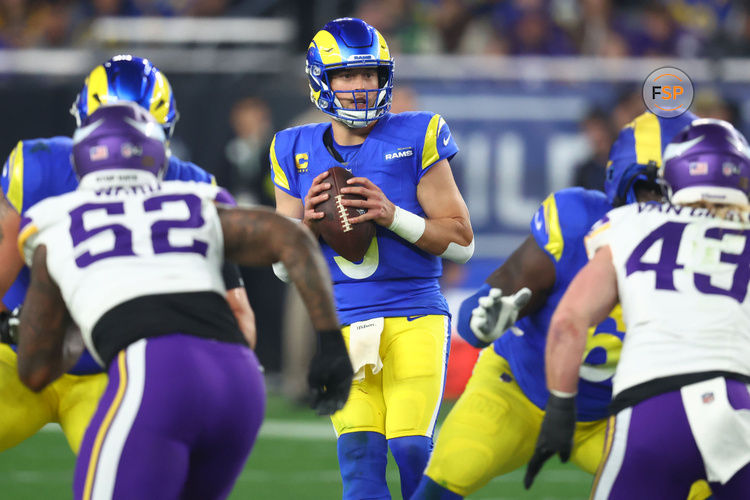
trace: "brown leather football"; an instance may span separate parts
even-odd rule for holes
[[[315,207],[315,211],[325,213],[324,218],[315,221],[319,234],[328,245],[337,253],[351,262],[358,262],[362,260],[376,232],[375,223],[370,221],[354,224],[349,223],[349,219],[360,215],[360,209],[364,214],[364,209],[342,206],[340,200],[345,199],[365,199],[361,196],[352,194],[341,194],[340,189],[347,186],[346,181],[354,176],[342,167],[336,166],[328,169],[329,175],[322,182],[331,184],[331,188],[325,192],[329,193],[329,198]]]

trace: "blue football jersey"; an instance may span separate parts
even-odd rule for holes
[[[79,182],[71,163],[72,141],[70,137],[60,136],[20,141],[10,154],[3,167],[0,183],[5,197],[21,215],[41,200],[76,190]],[[192,163],[182,161],[171,155],[164,180],[180,180],[215,183],[214,177]],[[2,299],[4,305],[11,310],[23,303],[28,288],[30,275],[28,267],[24,266],[9,290]],[[87,357],[91,363],[91,371],[101,370],[86,352],[79,364],[85,364]],[[91,372],[78,366],[72,373]]]
[[[348,262],[321,240],[321,247],[331,271],[340,320],[345,324],[381,316],[390,317],[429,314],[450,314],[446,302],[440,291],[438,280],[443,270],[440,258],[423,251],[380,225],[362,262]],[[366,177],[379,187],[393,204],[424,217],[425,213],[417,199],[417,185],[424,174],[438,161],[452,158],[458,151],[448,126],[441,116],[423,111],[384,115],[375,125],[357,152],[349,155],[344,167],[355,176]],[[339,164],[324,145],[323,136],[331,123],[321,123],[286,129],[276,134],[271,145],[270,157],[273,181],[282,191],[303,200],[315,176]]]
[[[519,385],[528,398],[541,409],[545,407],[549,394],[546,387],[544,361],[547,329],[553,313],[573,278],[588,261],[583,239],[593,224],[612,208],[603,193],[579,188],[569,188],[551,194],[542,204],[531,221],[531,232],[539,246],[546,252],[554,264],[556,275],[555,283],[545,303],[538,311],[517,321],[516,325],[524,332],[523,336],[517,336],[508,331],[493,344],[497,353],[507,359]],[[578,421],[598,420],[607,416],[607,406],[611,399],[612,377],[619,357],[625,329],[619,304],[604,322],[589,330],[576,401]]]

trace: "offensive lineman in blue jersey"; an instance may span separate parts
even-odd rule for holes
[[[321,246],[331,269],[338,310],[356,374],[348,402],[333,418],[345,499],[390,499],[385,477],[387,454],[389,447],[400,469],[402,496],[409,499],[426,464],[432,444],[432,435],[442,396],[449,339],[449,310],[437,284],[441,271],[440,256],[463,263],[473,254],[473,237],[467,208],[455,184],[448,161],[459,151],[445,122],[439,115],[424,112],[389,114],[394,64],[385,41],[378,31],[359,19],[344,18],[331,21],[315,35],[308,49],[306,69],[314,105],[333,118],[330,123],[294,127],[275,134],[270,153],[278,212],[314,228],[313,222],[324,215],[312,208],[327,198],[326,169],[341,164],[355,175],[341,192],[360,193],[366,200],[344,200],[343,204],[364,210],[352,223],[374,220],[378,231],[361,263],[346,261],[321,240]]]
[[[531,221],[531,234],[498,269],[491,274],[482,288],[462,303],[458,320],[458,332],[475,347],[489,346],[482,351],[465,390],[444,423],[428,466],[413,499],[460,499],[477,491],[495,477],[510,472],[530,461],[545,413],[554,414],[557,397],[546,390],[544,359],[547,328],[557,304],[575,275],[588,261],[583,240],[591,226],[612,207],[640,200],[657,199],[661,196],[655,180],[663,149],[672,137],[696,117],[689,112],[677,118],[665,119],[646,112],[622,129],[611,149],[605,186],[606,194],[579,188],[568,188],[552,194],[543,202]],[[578,386],[575,443],[570,459],[582,469],[593,474],[602,459],[612,379],[625,333],[619,304],[602,323],[590,329]],[[707,487],[703,484],[690,498],[706,498]],[[525,481],[529,487],[537,468]]]
[[[8,333],[8,313],[4,313],[5,330],[0,348],[0,452],[16,445],[29,437],[48,422],[59,422],[73,451],[77,453],[85,430],[107,383],[106,375],[85,350],[69,372],[38,394],[30,391],[22,385],[18,377],[14,340]],[[72,138],[60,137],[19,141],[5,163],[0,178],[4,199],[0,199],[0,261],[4,263],[0,275],[0,292],[3,307],[13,311],[23,302],[29,282],[29,270],[23,264],[16,243],[21,214],[42,199],[76,190],[78,179],[71,165]],[[146,108],[165,129],[166,135],[170,137],[178,116],[170,85],[165,76],[146,59],[124,55],[115,57],[92,70],[71,110],[78,123],[104,103],[119,100],[134,101]],[[254,317],[236,267],[225,265],[224,271],[227,288],[227,298],[238,321],[251,346],[255,343]],[[193,164],[171,156],[164,179],[215,183],[214,177]],[[77,336],[72,336],[69,344],[71,365],[81,352],[82,344]]]

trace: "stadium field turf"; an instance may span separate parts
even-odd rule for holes
[[[295,405],[278,396],[269,396],[266,419],[253,452],[232,493],[230,500],[252,499],[267,500],[323,500],[340,498],[341,489],[336,457],[334,433],[327,418],[317,417],[310,411]],[[57,425],[50,425],[19,446],[0,454],[0,498],[16,500],[64,500],[72,497],[71,486],[75,459]],[[548,462],[530,491],[524,490],[522,485],[523,469],[496,479],[478,493],[469,497],[473,500],[562,500],[586,498],[593,477],[568,464],[560,464],[556,458]],[[389,456],[388,481],[394,499],[400,498],[399,479],[393,459]],[[441,413],[442,418],[448,409],[447,405]]]

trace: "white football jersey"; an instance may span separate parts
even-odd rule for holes
[[[598,248],[608,245],[612,253],[626,333],[620,360],[613,381],[614,396],[626,389],[657,378],[710,371],[726,371],[750,376],[750,294],[747,289],[750,278],[750,225],[738,216],[731,220],[711,216],[707,210],[650,203],[629,205],[612,210],[594,226],[585,241],[590,258]]]
[[[91,340],[92,329],[103,314],[120,304],[139,296],[174,293],[212,291],[225,295],[226,291],[221,272],[224,250],[222,228],[214,202],[223,189],[205,183],[178,181],[157,182],[153,176],[148,180],[145,172],[137,172],[131,185],[108,187],[94,173],[84,178],[76,191],[43,200],[26,212],[19,237],[19,249],[30,266],[36,246],[43,244],[47,247],[47,266],[52,277],[59,287],[68,309],[81,330],[86,346],[98,361],[102,362]]]

